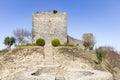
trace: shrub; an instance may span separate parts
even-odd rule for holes
[[[100,49],[96,49],[96,55],[99,61],[100,64],[105,58],[106,52],[104,50]]]
[[[44,46],[45,44],[45,40],[40,38],[36,40],[36,45],[39,46]]]
[[[51,42],[52,46],[54,46],[55,47],[60,45],[60,40],[56,38],[54,38]]]
[[[74,45],[69,43],[63,43],[65,44],[60,44],[60,46],[67,46],[74,47]]]
[[[55,14],[59,12],[57,10],[53,10],[54,15]]]

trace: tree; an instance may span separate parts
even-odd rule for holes
[[[13,31],[13,33],[19,45],[20,44],[30,43],[32,38],[32,33],[29,31],[25,29],[17,29]]]
[[[83,34],[83,45],[85,48],[86,49],[93,50],[95,43],[95,41],[92,33],[86,33],[88,34]]]
[[[6,37],[4,40],[4,44],[8,46],[8,49],[11,49],[11,46],[15,43],[16,39],[13,37]]]

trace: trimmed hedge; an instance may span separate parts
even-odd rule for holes
[[[36,45],[39,46],[44,46],[45,44],[45,40],[41,38],[40,38],[36,40]]]
[[[60,40],[56,38],[54,38],[51,42],[52,46],[54,46],[55,47],[60,45]]]

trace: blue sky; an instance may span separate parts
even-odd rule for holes
[[[51,11],[55,9],[56,10],[63,12],[67,12],[68,14],[68,34],[76,38],[81,39],[82,39],[82,34],[85,33],[93,33],[95,37],[96,43],[96,47],[101,46],[112,46],[119,51],[120,51],[120,36],[119,38],[120,30],[120,0],[0,0],[0,49],[6,48],[5,47],[3,43],[5,37],[8,36],[12,36],[13,34],[13,30],[15,30],[17,28],[24,28],[30,30],[32,29],[32,14],[37,11],[41,12],[46,11]]]

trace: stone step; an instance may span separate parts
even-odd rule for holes
[[[44,56],[45,54],[44,64],[47,65],[53,64],[53,57],[52,46],[45,46],[44,49]]]

